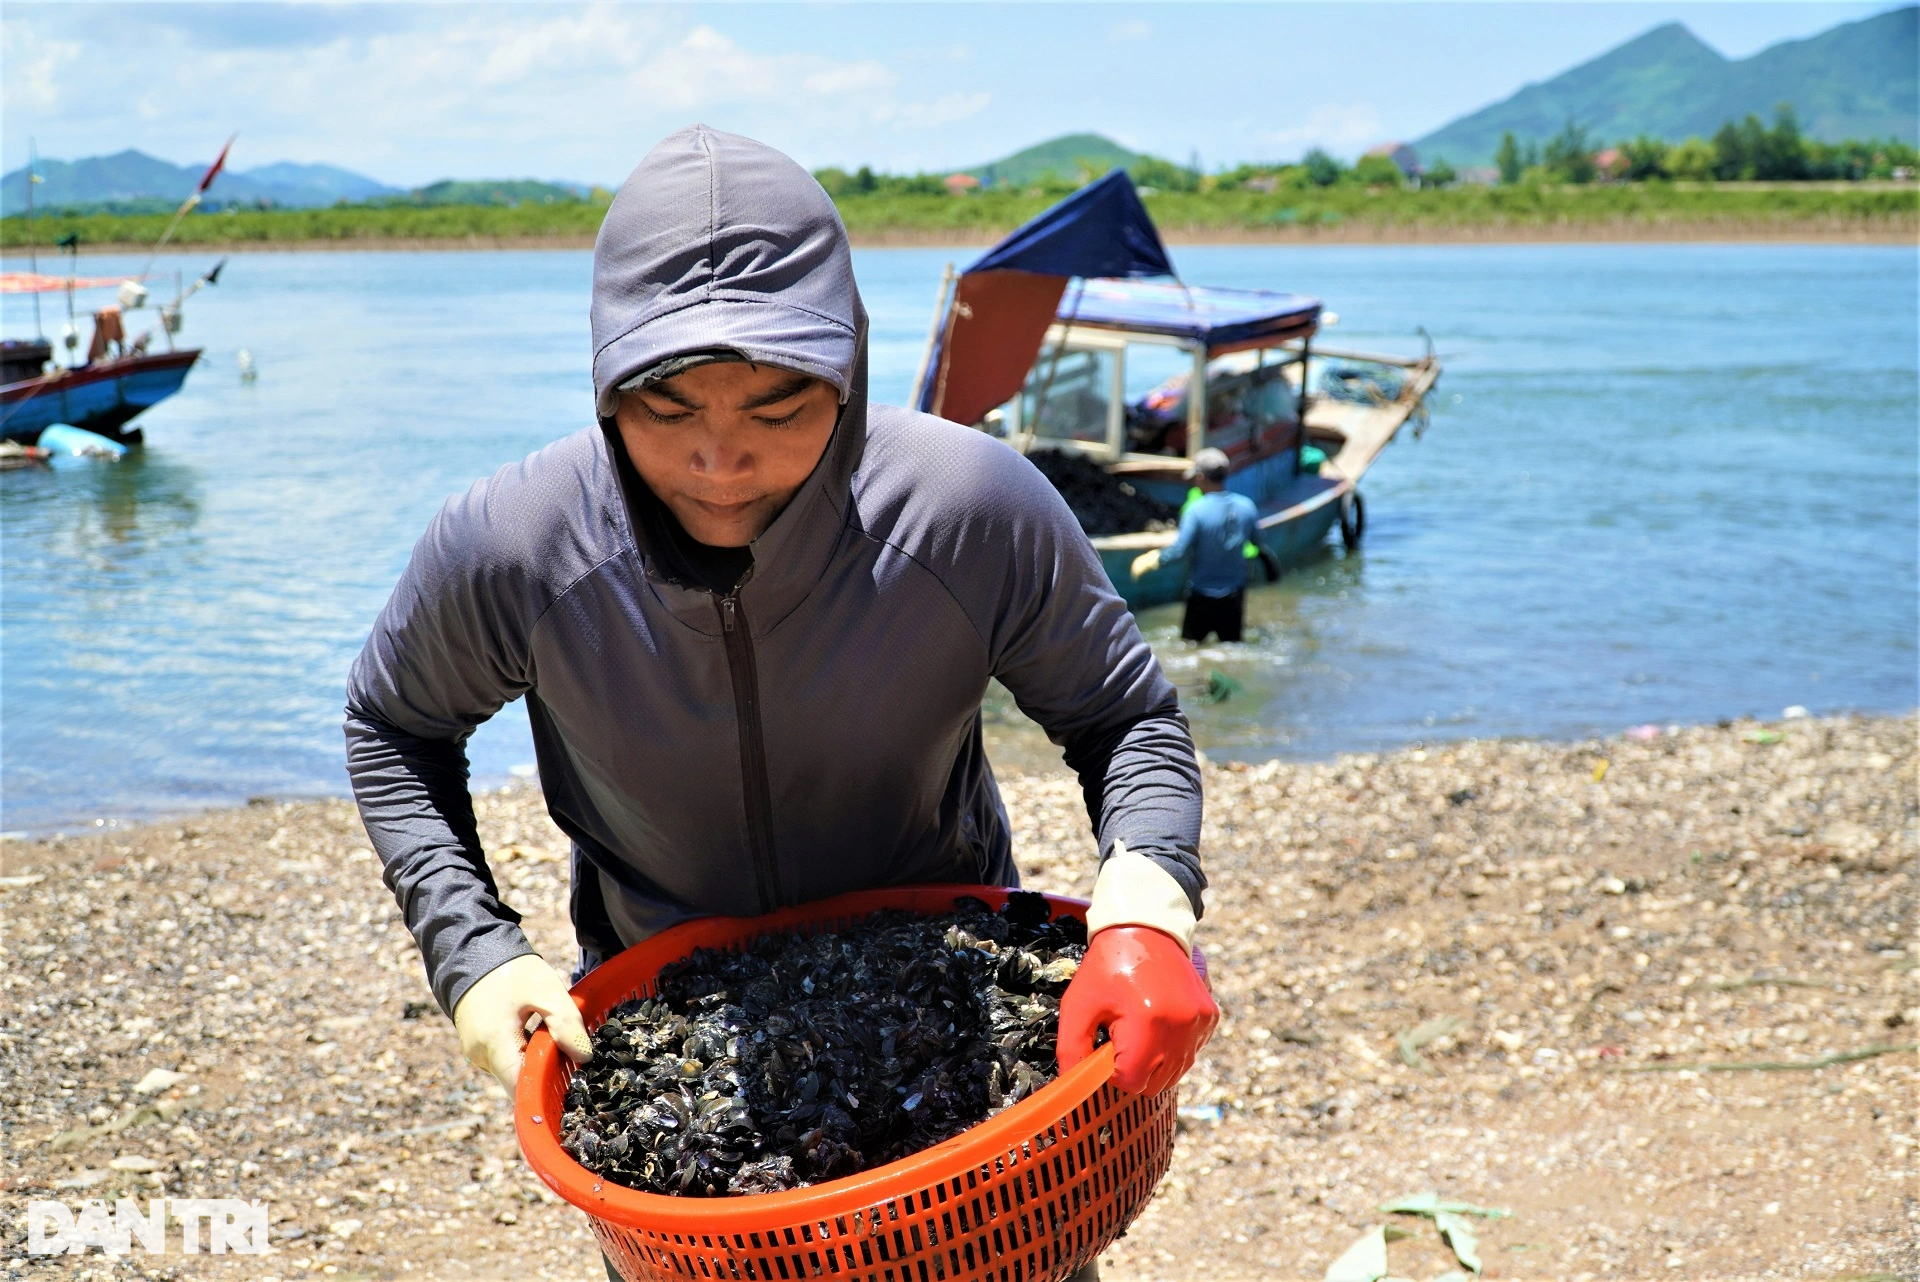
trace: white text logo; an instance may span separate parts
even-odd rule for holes
[[[145,1252],[159,1254],[167,1251],[169,1225],[179,1228],[179,1249],[187,1254],[210,1253],[264,1254],[268,1248],[268,1206],[265,1202],[237,1199],[157,1198],[150,1200],[144,1213],[132,1199],[119,1199],[111,1212],[103,1200],[84,1201],[77,1213],[63,1203],[49,1200],[29,1200],[27,1215],[28,1254],[83,1254],[93,1246],[110,1255],[130,1254],[136,1240]]]

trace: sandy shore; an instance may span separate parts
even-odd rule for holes
[[[1908,717],[1727,725],[1588,743],[1473,742],[1323,763],[1208,768],[1207,860],[1213,883],[1202,933],[1226,1019],[1182,1093],[1191,1117],[1161,1193],[1106,1260],[1106,1278],[1317,1278],[1392,1197],[1424,1190],[1513,1213],[1478,1225],[1488,1278],[1919,1277],[1920,935],[1916,935],[1916,718]],[[16,1277],[601,1278],[583,1218],[537,1186],[516,1155],[503,1092],[462,1064],[350,806],[333,801],[258,805],[160,825],[0,846],[0,1258]],[[144,1195],[267,1198],[275,1208],[275,1255],[22,1259],[26,1198]],[[562,839],[525,786],[479,799],[480,828],[505,891],[550,959],[569,956]],[[1072,780],[1042,773],[1005,781],[1028,884],[1084,891],[1089,880],[1085,813]],[[1393,1274],[1428,1279],[1452,1266],[1430,1225],[1405,1220],[1416,1236],[1389,1247]],[[155,1067],[185,1075],[148,1096],[131,1088]]]
[[[1912,245],[1920,242],[1920,229],[1913,223],[1862,223],[1848,220],[1804,219],[1800,220],[1735,220],[1652,223],[1629,220],[1536,225],[1372,226],[1356,223],[1310,228],[1258,228],[1162,227],[1162,237],[1170,245],[1343,245],[1657,243],[1753,243]],[[520,237],[364,238],[270,242],[248,240],[168,245],[161,254],[312,252],[441,252],[559,250],[592,250],[593,236],[524,236]],[[984,248],[996,243],[1011,228],[969,232],[897,228],[850,233],[855,248]],[[82,246],[81,259],[91,255],[147,253],[149,245],[101,243]],[[4,261],[15,268],[24,267],[25,251],[16,247],[5,250]]]

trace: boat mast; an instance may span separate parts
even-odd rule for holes
[[[33,188],[40,180],[37,170],[37,149],[34,140],[30,137],[30,152],[26,186],[26,230],[28,246],[30,273],[37,275],[37,251],[34,233],[34,217]],[[39,291],[34,292],[34,305],[37,341],[44,341]]]
[[[73,232],[59,241],[60,247],[68,249],[70,260],[69,279],[66,290],[68,321],[63,337],[63,342],[67,350],[67,368],[74,368],[78,341],[78,334],[74,306],[75,279],[77,272],[77,252],[79,241],[79,232]]]
[[[919,407],[933,359],[934,353],[950,303],[949,296],[956,278],[954,265],[950,260],[945,266],[925,349],[914,380],[908,406],[917,411]]]

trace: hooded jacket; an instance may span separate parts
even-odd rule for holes
[[[449,501],[430,524],[350,673],[346,715],[347,767],[364,822],[443,1006],[450,1014],[474,980],[531,949],[487,869],[467,789],[466,738],[510,699],[525,697],[548,812],[573,843],[572,917],[584,952],[602,957],[690,915],[750,915],[855,889],[935,880],[1017,885],[1008,822],[981,739],[981,699],[997,677],[1078,772],[1102,858],[1118,839],[1171,872],[1200,911],[1200,783],[1193,745],[1175,694],[1065,503],[1034,467],[1000,441],[941,419],[866,403],[866,324],[839,215],[817,183],[784,154],[698,125],[667,138],[637,167],[611,206],[596,245],[592,315],[596,405],[610,414],[619,381],[678,354],[720,348],[826,379],[841,391],[841,418],[815,471],[752,548],[752,567],[727,595],[704,588],[679,560],[660,505],[637,475],[606,421],[558,441]]]

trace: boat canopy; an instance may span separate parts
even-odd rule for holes
[[[1117,169],[1030,220],[963,271],[937,331],[915,406],[921,410],[971,425],[1020,388],[1036,357],[1070,279],[1172,276],[1174,270],[1156,229],[1127,174]]]
[[[1178,283],[1089,279],[1060,305],[1058,320],[1063,323],[1157,334],[1205,346],[1210,357],[1255,346],[1267,346],[1313,333],[1323,305],[1317,299],[1285,292],[1185,286]]]
[[[1023,385],[1053,324],[1080,325],[1162,336],[1200,348],[1209,356],[1311,336],[1318,324],[1320,301],[1283,292],[1184,287],[1176,280],[1158,283],[1141,278],[1176,276],[1160,236],[1127,173],[1117,169],[1030,220],[964,270],[936,326],[915,401],[918,409],[970,425],[1013,397]]]
[[[1114,170],[1024,224],[965,270],[967,275],[996,270],[1015,270],[1052,276],[1128,278],[1176,275],[1153,222],[1124,170]]]

